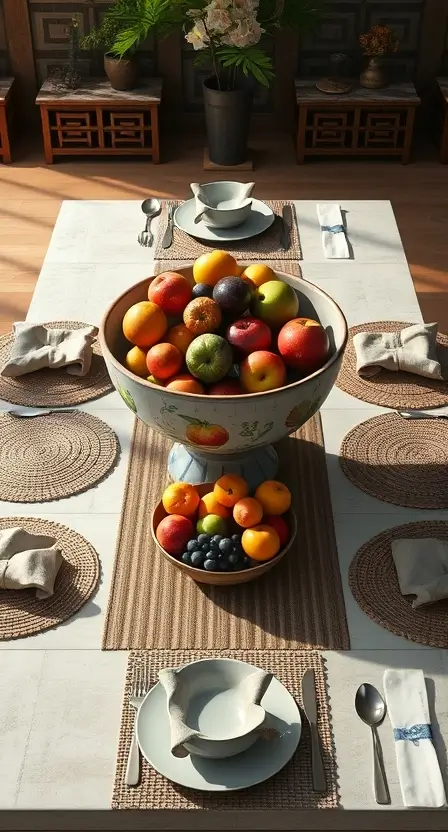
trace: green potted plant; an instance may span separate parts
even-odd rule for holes
[[[166,33],[170,25],[176,25],[177,19],[169,0],[116,0],[107,10],[100,26],[92,30],[80,42],[81,49],[91,51],[103,51],[105,72],[113,88],[119,90],[128,90],[135,86],[138,75],[136,52],[139,44],[147,38],[151,31],[157,30],[162,33]]]
[[[259,44],[262,36],[273,36],[281,28],[297,28],[302,32],[316,22],[318,14],[317,4],[311,0],[212,0],[208,2],[193,0],[195,7],[184,10],[186,39],[198,53],[200,63],[205,59],[213,66],[213,74],[205,80],[203,86],[208,147],[210,160],[216,164],[233,166],[245,162],[254,89],[257,82],[268,87],[274,78],[274,70],[271,58]]]

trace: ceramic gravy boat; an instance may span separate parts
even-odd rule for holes
[[[203,184],[191,183],[190,187],[196,200],[196,214],[194,222],[197,224],[202,221],[207,226],[219,228],[226,228],[235,227],[243,223],[249,216],[253,202],[249,198],[256,183],[241,183],[228,181]]]
[[[166,692],[171,731],[171,752],[176,757],[185,757],[189,754],[216,759],[234,756],[246,750],[262,735],[269,738],[274,732],[265,725],[266,713],[260,703],[272,679],[272,674],[231,659],[205,659],[190,664],[180,669],[164,669],[159,674],[159,680]]]

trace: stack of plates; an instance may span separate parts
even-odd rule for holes
[[[206,225],[201,221],[196,225],[194,219],[196,215],[196,206],[195,199],[190,199],[179,206],[175,211],[174,218],[176,226],[190,236],[213,242],[228,242],[248,239],[265,231],[274,223],[275,215],[270,207],[258,199],[252,199],[252,209],[247,221],[234,228],[213,228]]]

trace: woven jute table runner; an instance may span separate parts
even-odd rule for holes
[[[85,491],[97,483],[107,475],[116,463],[119,452],[119,444],[115,433],[109,426],[95,416],[79,411],[67,412],[56,412],[26,419],[6,413],[0,415],[0,500],[23,503],[55,500]]]
[[[342,470],[355,486],[378,499],[401,506],[425,509],[448,509],[448,424],[440,419],[408,420],[394,413],[377,416],[359,424],[348,433],[342,442],[339,459]]]
[[[146,652],[132,652],[129,657],[126,676],[112,804],[113,809],[192,810],[289,810],[309,808],[335,808],[338,804],[337,769],[326,690],[324,659],[313,651],[292,651],[242,650],[217,653],[213,651],[157,650]],[[140,786],[132,788],[125,786],[124,779],[135,714],[129,702],[136,671],[147,662],[151,684],[156,683],[158,671],[165,667],[178,667],[192,661],[217,655],[238,659],[271,671],[285,686],[301,707],[301,679],[307,669],[314,668],[318,705],[318,727],[322,745],[327,791],[321,794],[313,791],[310,735],[306,720],[302,719],[302,734],[298,748],[290,762],[274,777],[250,789],[226,793],[202,792],[175,785],[158,773],[143,758]]]
[[[357,602],[365,614],[381,626],[397,635],[418,643],[440,648],[448,648],[448,600],[441,601],[426,607],[412,608],[413,596],[401,596],[396,570],[392,557],[391,542],[398,539],[417,538],[434,538],[448,542],[448,522],[438,521],[423,521],[395,527],[381,533],[370,540],[361,547],[350,565],[349,574],[349,582],[351,590]]]
[[[102,396],[110,392],[114,389],[101,353],[99,343],[95,341],[91,366],[88,374],[82,377],[70,375],[65,368],[53,369],[43,369],[15,378],[11,378],[0,375],[0,399],[18,405],[26,406],[59,407],[67,407],[83,403]],[[9,357],[14,334],[10,333],[0,337],[0,367],[4,366]],[[70,321],[53,321],[44,323],[47,328],[54,328],[79,329],[89,325],[85,323]]]
[[[167,249],[163,249],[161,245],[167,225],[169,207],[177,208],[182,202],[169,200],[164,202],[155,238],[154,259],[192,261],[201,255],[218,248],[222,248],[232,253],[236,260],[247,261],[254,261],[274,259],[285,261],[300,260],[302,255],[295,208],[292,203],[278,200],[273,201],[265,200],[266,204],[272,209],[276,217],[271,227],[261,234],[246,240],[241,240],[234,243],[215,241],[208,243],[189,236],[187,233],[175,227],[173,234],[173,244]],[[285,251],[280,248],[282,227],[282,223],[280,218],[284,204],[292,206],[293,220],[291,232],[291,246]]]
[[[275,446],[280,458],[279,478],[291,487],[298,526],[297,538],[286,557],[268,574],[253,582],[231,587],[198,585],[166,561],[153,543],[150,528],[150,515],[168,482],[167,460],[171,442],[137,420],[134,431],[111,588],[103,638],[103,649],[133,649],[158,648],[271,649],[313,647],[345,650],[350,648],[334,530],[320,415],[315,415],[298,432]]]
[[[363,378],[356,372],[356,355],[352,337],[359,332],[392,332],[401,330],[412,324],[401,321],[380,321],[378,322],[361,324],[350,328],[349,337],[342,364],[336,383],[339,388],[358,399],[370,403],[395,409],[406,408],[412,409],[438,407],[448,405],[448,380],[440,381],[401,371],[397,372],[382,370],[373,378]],[[437,338],[438,348],[438,356],[445,378],[448,379],[448,336],[439,333]]]
[[[76,613],[92,596],[98,584],[100,573],[100,566],[97,553],[88,541],[75,531],[63,525],[48,520],[31,517],[2,517],[0,521],[0,530],[21,527],[31,533],[51,536],[55,538],[64,559],[57,576],[53,596],[43,599],[36,599],[36,589],[10,590],[0,590],[0,640],[18,639],[38,633],[58,625]]]

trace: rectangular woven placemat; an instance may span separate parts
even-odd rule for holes
[[[155,238],[154,259],[191,261],[203,254],[218,248],[222,248],[232,253],[237,260],[248,261],[263,259],[292,260],[300,260],[302,255],[295,208],[293,204],[282,200],[265,200],[265,204],[271,208],[277,217],[271,227],[261,234],[251,238],[233,243],[214,242],[208,243],[189,236],[190,235],[174,226],[173,243],[168,249],[162,249],[161,244],[167,225],[167,213],[170,206],[177,208],[182,202],[167,199],[164,203]],[[286,251],[282,250],[280,246],[282,225],[280,219],[284,204],[291,205],[293,216],[291,235],[291,247]]]
[[[277,775],[263,783],[250,789],[223,794],[191,790],[173,784],[156,771],[143,759],[141,781],[138,787],[130,788],[123,784],[135,713],[129,703],[136,668],[147,661],[151,684],[156,683],[158,671],[162,668],[179,666],[198,659],[217,655],[216,651],[157,650],[131,653],[128,660],[112,801],[112,809],[191,810],[289,810],[313,808],[335,808],[338,804],[337,764],[332,736],[330,715],[326,692],[325,666],[322,657],[315,651],[258,651],[240,650],[223,652],[218,655],[239,659],[271,671],[285,686],[301,706],[301,679],[307,669],[314,668],[318,703],[318,725],[322,748],[327,787],[327,791],[321,795],[312,790],[311,741],[307,722],[303,718],[303,731],[299,746],[291,761]]]
[[[350,647],[333,521],[320,416],[316,414],[296,433],[276,445],[280,460],[279,478],[291,488],[298,525],[297,538],[287,555],[276,568],[258,580],[233,587],[222,587],[196,584],[164,559],[153,542],[150,529],[150,515],[168,481],[167,462],[171,441],[136,419],[117,546],[116,556],[103,637],[103,649],[195,648],[200,649],[252,649],[313,648],[346,650]]]

